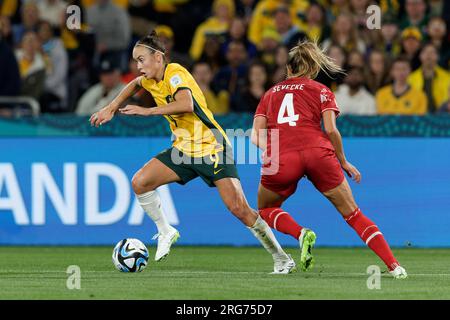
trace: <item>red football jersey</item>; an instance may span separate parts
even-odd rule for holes
[[[267,118],[267,127],[268,131],[267,142],[267,154],[271,154],[272,146],[278,139],[278,147],[280,153],[292,150],[299,150],[318,147],[334,149],[327,135],[321,130],[322,113],[326,110],[335,110],[337,117],[339,114],[339,109],[336,103],[334,95],[330,89],[324,85],[311,79],[295,77],[286,80],[274,86],[264,94],[256,110],[255,117],[259,116],[263,116]],[[279,139],[276,138],[274,129],[278,129]],[[273,136],[275,141],[271,141]]]

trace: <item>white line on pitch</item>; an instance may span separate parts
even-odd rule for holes
[[[259,272],[241,271],[203,271],[199,270],[195,271],[173,271],[157,270],[153,270],[149,272],[155,275],[159,274],[163,275],[170,274],[179,274],[183,275],[196,274],[246,274],[263,275],[267,275],[271,272],[265,272],[257,271]],[[8,274],[6,273],[11,273],[19,275],[32,274],[52,273],[59,274],[57,273],[65,274],[65,271],[57,270],[44,270],[29,272],[22,272],[15,270],[0,270],[0,276]],[[299,272],[299,274],[303,274],[307,276],[367,276],[367,273],[335,273],[337,272],[330,273],[326,272],[316,273],[303,273]],[[431,277],[436,276],[446,277],[450,277],[450,273],[441,273],[437,274],[433,273],[428,274],[418,273],[416,274],[408,273],[409,276]],[[118,275],[122,274],[115,270],[103,271],[99,270],[81,270],[82,273],[113,273]],[[381,275],[389,276],[387,273]]]

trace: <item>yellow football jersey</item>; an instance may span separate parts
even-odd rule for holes
[[[151,93],[158,106],[162,106],[174,101],[174,96],[179,90],[186,89],[190,90],[193,98],[194,108],[194,112],[174,115],[165,115],[164,117],[168,120],[171,130],[175,137],[173,146],[187,155],[193,157],[201,157],[213,154],[224,149],[224,144],[231,144],[224,131],[215,120],[212,113],[207,107],[206,100],[200,88],[190,73],[182,66],[176,63],[171,63],[166,65],[163,78],[160,82],[142,77],[141,84],[144,89]]]
[[[400,96],[395,96],[394,94],[392,85],[390,85],[382,88],[377,92],[376,97],[376,102],[379,115],[380,114],[391,114],[414,115],[424,115],[427,111],[427,100],[425,94],[421,91],[413,88],[409,88],[405,93]]]

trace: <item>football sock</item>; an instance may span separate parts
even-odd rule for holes
[[[395,259],[391,250],[389,246],[384,237],[374,222],[373,222],[363,214],[359,208],[358,208],[349,215],[349,216],[345,218],[346,222],[351,226],[365,243],[373,251],[381,258],[386,265],[390,271],[394,270],[399,264],[397,260]]]
[[[281,258],[287,258],[287,254],[285,253],[276,239],[272,231],[265,221],[258,215],[258,217],[255,223],[252,227],[247,227],[260,242],[267,251],[273,256],[274,260]]]
[[[157,227],[159,233],[164,234],[168,233],[170,230],[170,226],[167,221],[163,211],[161,207],[161,201],[158,192],[155,190],[143,194],[137,195],[137,199],[141,206],[150,218],[153,220]]]
[[[259,210],[261,216],[267,223],[270,227],[278,231],[292,236],[297,240],[299,239],[301,231],[304,228],[298,224],[292,217],[290,214],[277,207],[272,208],[267,208]]]

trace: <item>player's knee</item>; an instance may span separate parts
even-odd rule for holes
[[[353,201],[346,203],[339,208],[338,209],[338,210],[344,218],[346,218],[354,213],[354,211],[358,208],[357,204]]]
[[[351,214],[357,207],[357,205],[354,199],[351,194],[343,198],[342,202],[341,200],[339,207],[338,205],[337,208],[340,212],[343,217],[345,217]]]
[[[136,194],[140,194],[151,191],[156,189],[156,188],[150,179],[145,179],[141,174],[137,173],[133,177],[131,182],[133,190]]]
[[[248,217],[250,211],[248,207],[245,202],[240,199],[228,205],[228,208],[232,214],[242,221],[246,222],[245,221],[249,218]]]
[[[344,184],[337,188],[328,192],[323,193],[335,207],[344,218],[352,213],[357,207],[357,205],[352,194],[350,189]]]
[[[245,212],[244,207],[242,204],[234,203],[228,207],[231,213],[237,217],[242,220],[241,218],[245,216]]]

